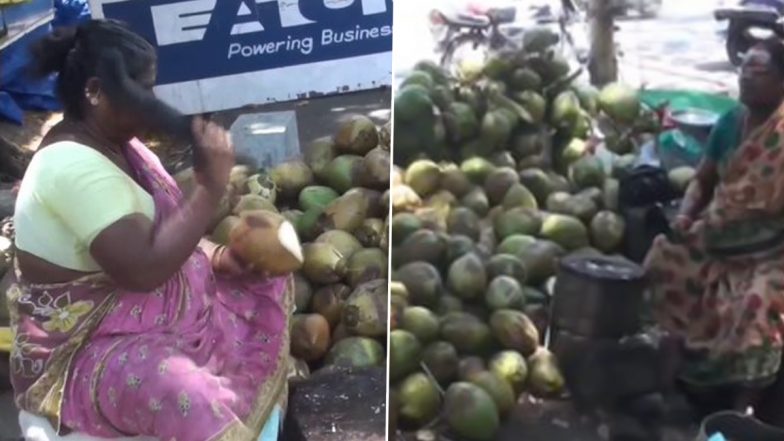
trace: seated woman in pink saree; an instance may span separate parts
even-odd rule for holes
[[[47,134],[22,180],[15,216],[17,256],[15,278],[7,293],[16,339],[11,358],[16,403],[21,410],[47,419],[60,435],[74,432],[105,438],[142,436],[162,440],[193,441],[218,440],[248,440],[277,438],[278,427],[264,427],[266,421],[278,421],[287,396],[288,322],[292,304],[289,277],[264,278],[248,272],[231,252],[202,239],[227,183],[235,156],[226,131],[197,119],[192,124],[154,98],[151,91],[155,78],[155,54],[151,45],[116,22],[93,20],[76,29],[62,30],[42,41],[35,52],[41,73],[59,72],[59,92],[65,108],[65,120]],[[162,128],[168,125],[193,137],[198,185],[191,195],[183,195],[156,157],[133,136],[141,130]]]

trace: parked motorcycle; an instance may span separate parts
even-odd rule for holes
[[[784,16],[784,0],[740,0],[733,6],[727,6],[716,9],[714,13],[716,19],[720,21],[728,21],[726,44],[726,49],[730,62],[736,66],[740,66],[744,55],[755,42],[767,37],[774,33],[780,34],[779,22]]]
[[[546,1],[520,8],[516,6],[502,7],[487,7],[479,3],[472,3],[463,11],[451,12],[435,9],[430,12],[430,24],[437,46],[437,51],[442,54],[441,65],[447,68],[459,67],[461,60],[471,59],[481,62],[491,53],[505,49],[519,49],[522,44],[522,37],[525,31],[535,26],[552,26],[560,36],[562,44],[570,48],[580,63],[587,63],[587,38],[580,38],[574,30],[583,30],[584,24],[576,8],[557,7]],[[571,0],[562,0],[561,4],[571,4]]]

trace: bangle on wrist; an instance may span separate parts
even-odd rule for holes
[[[211,263],[213,268],[218,268],[219,265],[224,254],[227,249],[228,248],[224,245],[218,245],[212,255]]]

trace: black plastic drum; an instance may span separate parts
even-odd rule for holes
[[[619,338],[637,333],[641,330],[641,311],[645,286],[644,270],[638,265],[625,259],[606,257],[589,257],[580,256],[562,259],[554,291],[551,321],[554,333],[564,331],[584,337],[607,338]]]

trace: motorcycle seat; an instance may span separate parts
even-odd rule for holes
[[[486,28],[491,24],[490,20],[486,17],[474,15],[462,14],[455,14],[441,13],[444,20],[448,25],[457,27],[478,28]]]
[[[485,12],[490,21],[496,24],[506,24],[513,23],[516,18],[517,8],[513,6],[511,7],[506,7],[490,8]]]

